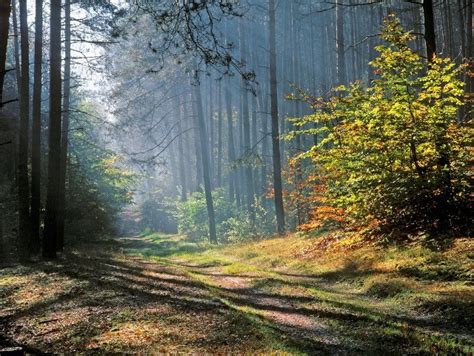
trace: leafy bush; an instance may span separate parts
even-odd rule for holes
[[[256,200],[254,207],[256,214],[256,222],[252,221],[248,212],[240,210],[233,204],[228,201],[225,189],[217,189],[212,192],[215,212],[217,237],[220,243],[239,241],[267,234],[272,231],[274,224],[273,217]],[[196,240],[203,239],[208,237],[208,221],[207,208],[204,193],[200,192],[195,192],[189,196],[187,201],[177,203],[176,214],[176,218],[179,232],[185,234],[191,239]]]
[[[97,119],[77,113],[73,113],[71,125],[70,147],[67,180],[66,229],[66,237],[71,240],[97,238],[105,235],[114,233],[118,213],[127,205],[131,204],[133,200],[133,191],[136,181],[136,175],[126,168],[123,157],[105,149],[95,142],[100,142],[100,133],[94,123],[87,121]],[[88,110],[86,105],[84,111]]]
[[[154,199],[149,199],[144,202],[141,206],[140,210],[142,219],[141,220],[142,227],[144,230],[148,229],[151,231],[157,231],[167,233],[176,233],[177,229],[176,223],[173,215],[174,213],[174,204],[165,201],[159,202]]]
[[[407,45],[413,38],[412,34],[404,32],[400,23],[393,15],[386,19],[382,37],[387,43],[375,48],[380,54],[371,64],[377,77],[368,88],[359,82],[337,88],[336,95],[327,100],[316,98],[307,98],[314,109],[314,113],[296,121],[295,125],[299,127],[290,137],[301,134],[321,135],[323,139],[302,156],[311,158],[315,165],[315,173],[324,184],[325,200],[318,204],[341,210],[349,220],[405,229],[445,229],[462,225],[472,209],[470,202],[469,141],[473,131],[467,124],[456,121],[457,110],[462,104],[463,84],[459,79],[461,70],[448,58],[435,58],[429,65]],[[311,124],[312,129],[307,129],[307,124]]]
[[[195,192],[188,197],[187,201],[177,203],[177,210],[176,217],[178,224],[178,232],[185,234],[192,239],[200,239],[208,237],[208,219],[206,202],[204,192]],[[218,189],[212,192],[215,214],[216,224],[216,228],[218,236],[222,236],[221,223],[231,217],[234,212],[234,208],[228,201],[225,196],[225,192],[221,189]]]

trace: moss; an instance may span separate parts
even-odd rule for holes
[[[369,279],[365,284],[365,293],[370,296],[373,296],[379,298],[389,298],[394,297],[400,294],[408,292],[411,290],[406,282],[398,279],[389,279],[383,280],[381,277],[376,279]]]

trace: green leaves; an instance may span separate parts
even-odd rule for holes
[[[467,206],[469,191],[468,150],[472,129],[456,121],[457,110],[462,104],[463,84],[459,79],[460,70],[450,58],[435,58],[429,65],[407,45],[414,37],[403,30],[398,19],[391,14],[385,21],[382,37],[387,43],[376,48],[380,55],[371,62],[377,77],[368,88],[359,82],[336,88],[334,96],[327,100],[310,98],[314,113],[295,121],[298,131],[291,133],[288,137],[306,134],[323,136],[318,145],[309,150],[304,156],[312,159],[318,172],[328,184],[327,194],[331,205],[344,209],[353,220],[368,222],[374,221],[396,227],[423,228],[436,225],[448,214],[459,215],[460,205]],[[318,128],[305,129],[310,123]]]

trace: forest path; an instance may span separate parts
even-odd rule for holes
[[[231,352],[241,354],[381,354],[387,352],[416,353],[431,334],[444,335],[447,326],[436,325],[424,316],[401,314],[389,304],[340,285],[326,276],[306,275],[287,269],[262,267],[250,254],[243,256],[203,244],[189,242],[181,237],[154,234],[146,237],[119,238],[110,243],[101,243],[84,246],[65,255],[56,261],[12,266],[0,269],[0,347],[19,345],[28,350],[53,353],[90,352],[130,352],[153,353],[165,352],[226,354]]]
[[[118,243],[90,245],[63,256],[57,261],[7,267],[0,270],[0,349],[10,346],[21,346],[26,351],[53,353],[88,352],[138,352],[255,353],[337,353],[340,349],[328,341],[329,337],[319,324],[293,312],[291,303],[260,295],[237,277],[214,276],[221,284],[220,290],[196,277],[199,266],[186,266],[178,260],[174,261],[168,257],[146,258],[136,253],[153,256],[152,249],[159,255],[171,254],[181,247],[181,241],[167,241],[158,246],[138,237],[117,239]],[[266,311],[261,316],[244,311],[241,307],[250,307]],[[219,273],[219,271],[202,268],[202,273]],[[236,299],[247,291],[240,303]],[[230,300],[239,303],[239,307],[230,304]]]

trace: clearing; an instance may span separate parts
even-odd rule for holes
[[[54,262],[44,262],[3,267],[0,272],[0,347],[19,346],[30,352],[177,352],[310,354],[387,353],[419,354],[438,353],[473,353],[474,337],[471,327],[474,323],[473,248],[469,239],[453,239],[444,246],[428,247],[417,242],[406,246],[383,246],[373,243],[358,243],[354,238],[338,234],[325,238],[293,236],[229,246],[212,247],[206,244],[190,242],[177,235],[150,234],[83,246]]]

